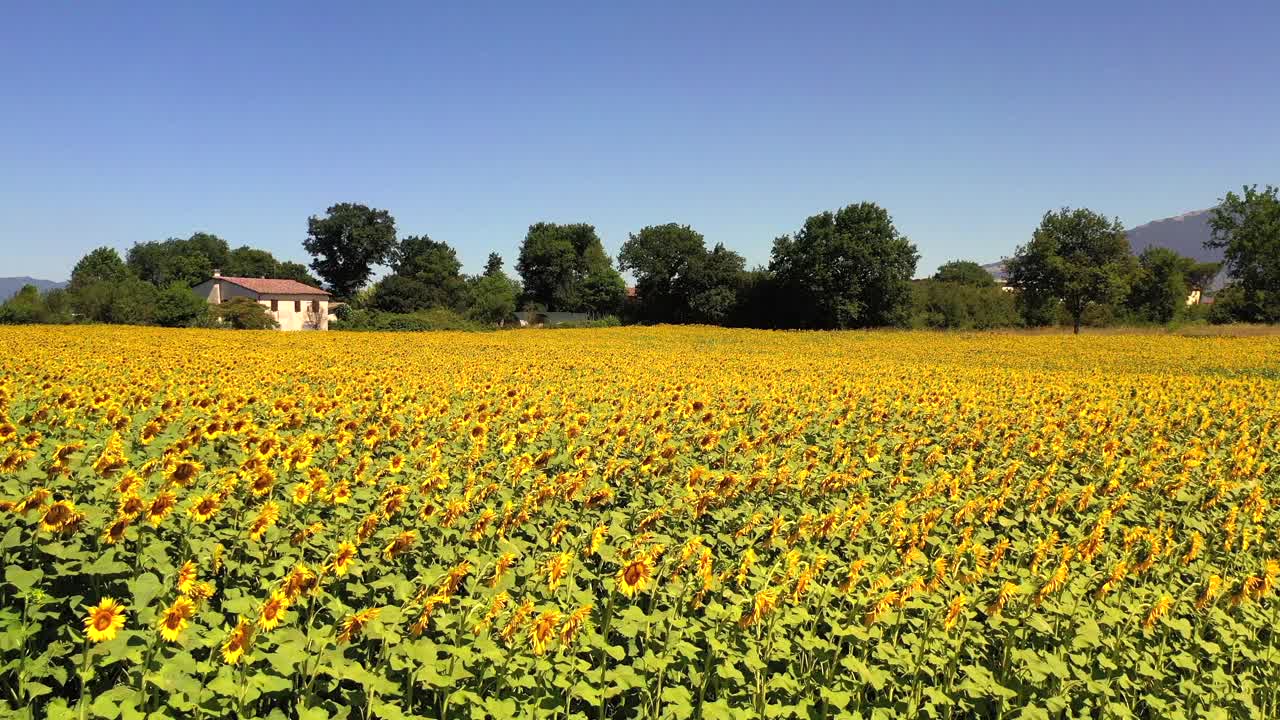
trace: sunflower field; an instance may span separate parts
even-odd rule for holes
[[[1280,339],[903,333],[799,333],[673,328],[414,334],[277,333],[97,327],[0,328],[0,680],[3,714],[36,718],[819,718],[1280,717]]]

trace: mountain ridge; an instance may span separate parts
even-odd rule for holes
[[[16,295],[27,284],[33,285],[42,292],[52,289],[65,287],[67,283],[23,276],[15,277],[0,277],[0,303]]]

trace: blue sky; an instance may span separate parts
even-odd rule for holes
[[[1058,3],[750,3],[358,3],[8,2],[0,13],[0,274],[62,279],[88,249],[208,231],[300,261],[307,217],[344,200],[390,209],[402,235],[426,233],[455,245],[468,271],[478,271],[490,250],[504,254],[510,271],[527,225],[540,220],[594,223],[612,254],[635,229],[669,221],[685,223],[744,254],[750,264],[767,263],[772,240],[816,212],[863,200],[881,202],[921,250],[920,275],[951,258],[995,260],[1026,240],[1045,209],[1088,206],[1133,225],[1207,206],[1242,183],[1280,183],[1280,93],[1276,89],[1280,3],[1247,1],[1231,4],[1111,1]]]

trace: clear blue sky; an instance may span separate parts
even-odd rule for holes
[[[815,212],[866,199],[884,204],[921,251],[920,275],[952,257],[993,261],[1027,239],[1043,211],[1064,205],[1092,207],[1132,225],[1206,206],[1244,183],[1280,182],[1279,2],[1245,0],[1226,7],[1206,2],[797,3],[701,2],[466,3],[6,2],[0,9],[0,274],[62,279],[86,250],[206,231],[300,261],[307,217],[343,200],[390,209],[402,235],[426,233],[455,245],[468,271],[478,271],[490,250],[502,252],[510,271],[526,227],[536,220],[593,222],[611,254],[640,226],[678,220],[743,253],[750,264],[767,262],[772,240]]]

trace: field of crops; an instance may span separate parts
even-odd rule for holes
[[[677,328],[398,335],[98,328],[0,328],[0,683],[7,712],[34,717],[508,718],[971,717],[1275,717],[1280,714],[1278,426],[1280,411],[1280,339],[764,332]]]

